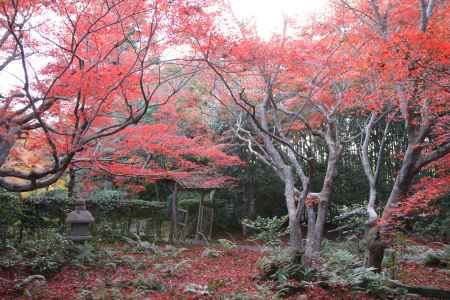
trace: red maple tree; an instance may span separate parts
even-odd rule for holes
[[[55,182],[65,171],[76,154],[100,139],[114,134],[139,121],[150,108],[167,103],[187,82],[196,71],[196,67],[177,69],[175,59],[164,59],[166,49],[180,43],[176,36],[188,28],[195,26],[195,15],[185,13],[189,5],[182,1],[159,0],[151,2],[138,0],[104,1],[11,1],[0,2],[0,21],[4,30],[0,39],[2,56],[0,71],[8,73],[10,69],[20,79],[18,84],[2,88],[0,99],[0,186],[12,191],[25,191],[47,186]],[[40,150],[43,158],[50,157],[38,168],[23,170],[15,167],[14,147],[25,147],[34,151]],[[44,68],[38,68],[39,64],[44,64]]]

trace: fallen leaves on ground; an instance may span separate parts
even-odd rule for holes
[[[236,249],[210,248],[214,255],[205,255],[205,246],[190,246],[183,249],[170,246],[160,246],[161,252],[158,256],[153,253],[126,253],[123,247],[114,257],[115,263],[93,267],[68,267],[48,278],[46,292],[40,299],[150,299],[154,300],[201,299],[238,299],[230,296],[241,295],[248,297],[243,299],[268,299],[274,295],[269,283],[258,280],[257,260],[264,254],[260,251],[246,248]],[[443,288],[450,288],[450,282],[447,275],[443,271],[411,263],[402,265],[401,279],[405,284],[424,285],[431,285]],[[371,299],[363,293],[353,294],[344,288],[334,287],[329,290],[314,286],[307,289],[305,293],[292,296],[286,299]],[[11,285],[27,275],[10,272],[0,272],[0,299],[26,299],[26,296],[20,295]]]

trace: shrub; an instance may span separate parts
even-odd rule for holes
[[[270,246],[276,246],[281,244],[281,237],[287,234],[286,223],[288,219],[288,215],[280,217],[275,216],[271,218],[266,218],[258,216],[255,220],[244,219],[242,222],[244,225],[249,227],[253,229],[257,232],[254,238],[257,240],[260,240]]]
[[[135,279],[128,283],[130,285],[136,288],[140,291],[144,292],[155,291],[163,291],[165,288],[164,284],[163,284],[152,275],[150,274],[146,276],[142,275],[140,275]]]
[[[224,252],[215,249],[209,248],[205,248],[202,253],[201,256],[204,257],[216,258],[222,255],[223,253]]]
[[[301,261],[301,253],[294,253],[289,249],[285,249],[278,247],[268,253],[258,261],[257,265],[261,272],[262,279],[274,281],[277,294],[281,297],[288,296],[304,289],[305,285],[317,278],[316,277],[317,273],[314,269],[304,266]]]
[[[324,261],[323,271],[321,269],[321,275],[327,279],[332,284],[348,286],[355,290],[363,290],[370,295],[380,297],[384,297],[386,294],[396,292],[392,289],[388,287],[388,280],[390,279],[387,273],[383,272],[379,273],[374,272],[373,268],[365,267],[363,259],[346,249],[346,244],[344,243],[340,244],[327,242],[324,245],[322,252],[322,257]]]
[[[434,251],[428,252],[424,259],[424,264],[428,266],[437,267],[441,267],[445,268],[450,266],[450,246],[446,246],[443,250],[439,251]]]
[[[217,240],[221,246],[227,250],[229,250],[237,248],[237,244],[229,240],[225,239],[219,239]]]
[[[59,271],[63,266],[68,264],[77,255],[77,251],[72,242],[66,239],[58,233],[50,233],[44,239],[25,241],[17,251],[17,255],[23,257],[23,265],[30,268],[34,274],[47,274]]]
[[[47,282],[45,277],[41,275],[32,275],[27,277],[17,284],[15,285],[15,289],[20,292],[25,296],[30,299],[44,299],[48,291],[47,286]]]
[[[155,269],[164,273],[164,277],[175,277],[180,273],[182,269],[189,267],[191,264],[191,260],[187,259],[185,259],[175,264],[166,263],[162,264],[155,264]]]
[[[210,290],[209,290],[207,285],[203,285],[191,283],[184,288],[184,292],[194,294],[198,296],[210,296],[211,294]]]
[[[133,234],[134,238],[134,239],[125,236],[121,237],[132,247],[129,250],[129,252],[137,253],[141,253],[148,252],[156,253],[160,250],[159,249],[156,245],[147,241],[141,240],[140,236],[136,234]]]
[[[31,271],[32,274],[43,274],[45,275],[60,271],[65,265],[95,265],[103,262],[105,258],[112,258],[112,251],[102,250],[98,249],[95,244],[86,242],[82,244],[75,244],[61,235],[55,232],[50,230],[44,239],[28,240],[16,247],[9,246],[0,258],[0,267],[7,269],[14,268],[23,268]]]

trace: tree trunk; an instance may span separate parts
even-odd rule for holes
[[[318,210],[316,222],[314,229],[313,246],[313,250],[317,255],[320,253],[321,247],[321,243],[323,239],[323,234],[326,220],[326,216],[328,211],[328,204],[330,195],[321,195]]]
[[[247,191],[248,192],[247,197],[248,205],[248,209],[247,216],[248,218],[253,220],[256,216],[256,198],[255,191],[256,179],[255,181],[256,176],[252,175],[251,178],[250,184]]]
[[[316,214],[313,206],[308,205],[307,208],[307,237],[306,241],[305,252],[303,260],[303,263],[307,266],[311,266],[312,260],[313,260],[314,250],[314,230],[316,218]]]
[[[177,183],[174,183],[174,187],[171,202],[171,224],[169,238],[169,240],[172,244],[176,238],[177,234],[177,195],[178,187]]]
[[[383,219],[387,220],[391,215],[392,209],[397,207],[400,201],[403,197],[408,191],[410,187],[413,178],[417,172],[414,167],[415,167],[415,162],[419,159],[420,155],[420,150],[418,150],[417,144],[412,143],[408,145],[408,146],[403,159],[401,168],[396,178],[390,194],[386,205],[383,212]]]
[[[399,203],[410,187],[413,178],[416,172],[414,168],[415,161],[419,158],[420,154],[415,144],[410,143],[406,151],[403,159],[401,168],[396,178],[386,205],[383,211],[382,219],[387,222],[384,226],[376,225],[376,220],[369,222],[366,238],[367,242],[368,251],[367,260],[367,266],[374,268],[377,272],[381,271],[382,263],[384,256],[384,251],[388,245],[385,238],[382,237],[391,230],[389,224],[391,220],[393,209],[397,208]]]
[[[208,239],[211,240],[212,238],[213,230],[215,215],[215,196],[216,190],[212,190],[209,195],[209,199],[211,204],[212,204],[212,214],[210,222],[212,222],[211,223],[208,235]]]
[[[303,245],[302,244],[302,232],[300,222],[300,215],[298,212],[298,202],[295,201],[295,196],[294,177],[292,173],[292,169],[290,167],[286,167],[284,171],[285,187],[285,193],[286,203],[288,211],[289,223],[289,232],[290,236],[289,241],[290,247],[291,247],[297,250],[301,250]]]
[[[304,259],[305,264],[310,265],[313,259],[320,255],[321,247],[321,243],[323,239],[323,235],[329,203],[333,189],[333,184],[337,174],[337,164],[340,158],[342,151],[342,146],[336,142],[334,140],[329,133],[326,138],[328,149],[328,153],[327,169],[320,194],[316,194],[319,199],[319,203],[317,205],[317,213],[315,212],[314,205],[307,206],[308,218],[308,229],[307,242]]]
[[[375,221],[368,224],[368,230],[367,228],[366,238],[368,250],[366,266],[369,267],[374,268],[376,272],[380,272],[382,268],[382,263],[384,256],[384,252],[387,246],[381,237],[380,229],[380,225],[377,225]]]
[[[71,166],[69,169],[69,180],[67,188],[68,196],[69,200],[74,201],[75,196],[76,182],[76,171]]]
[[[160,197],[159,184],[157,181],[153,186],[154,186],[156,198],[156,201],[159,202],[161,201]]]
[[[303,248],[302,237],[302,231],[300,222],[300,218],[299,218],[295,216],[291,218],[289,218],[290,241],[290,243],[289,241],[291,247],[297,250],[301,250]]]
[[[203,224],[203,216],[204,212],[203,207],[204,199],[206,195],[206,193],[204,192],[202,192],[199,204],[197,220],[196,231],[196,236],[195,234],[196,240],[200,240],[202,236],[201,236]]]

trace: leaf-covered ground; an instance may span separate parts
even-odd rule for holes
[[[125,248],[117,250],[109,259],[100,261],[89,267],[67,267],[47,279],[47,285],[32,284],[19,290],[14,284],[28,275],[22,272],[5,271],[0,273],[0,299],[27,299],[26,294],[43,299],[231,299],[271,299],[274,295],[269,283],[258,279],[257,261],[263,254],[255,249],[243,248],[238,249],[208,248],[201,246],[178,247],[168,246],[160,246],[157,251],[146,251],[142,253],[133,253]],[[432,285],[444,288],[450,288],[449,277],[439,270],[418,265],[406,264],[403,266],[402,279],[407,283]],[[363,293],[352,295],[348,290],[336,287],[327,290],[314,286],[287,299],[372,299]]]

